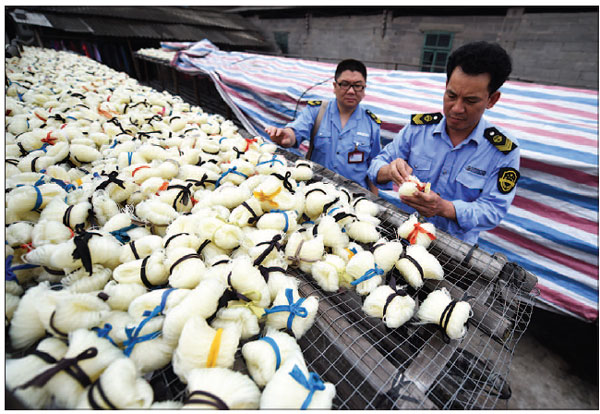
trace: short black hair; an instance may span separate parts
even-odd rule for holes
[[[463,72],[469,75],[477,75],[486,73],[490,74],[491,79],[488,88],[489,93],[491,94],[498,90],[508,78],[512,70],[512,66],[510,56],[501,46],[496,43],[490,43],[483,41],[479,41],[466,44],[458,48],[449,56],[446,69],[448,82],[456,66],[460,66]]]
[[[338,63],[335,74],[335,80],[337,80],[342,73],[347,70],[360,72],[363,76],[366,82],[367,76],[367,70],[364,64],[360,61],[353,59],[345,59]]]

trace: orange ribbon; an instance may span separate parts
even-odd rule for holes
[[[160,194],[158,193],[168,188],[169,182],[165,181],[164,181],[160,187],[158,189],[156,193],[156,195]]]
[[[112,118],[114,113],[115,116],[116,114],[116,112],[110,111],[106,111],[101,108],[101,104],[98,104],[97,108],[97,112],[107,118]]]
[[[57,138],[51,136],[51,132],[48,132],[47,136],[45,138],[41,139],[41,142],[46,143],[47,143],[50,145],[55,145]]]
[[[245,138],[246,143],[246,147],[244,151],[244,152],[248,151],[249,148],[252,143],[256,143],[257,141],[257,139],[255,138],[249,139]]]
[[[135,174],[135,173],[141,169],[146,168],[150,168],[150,166],[140,166],[133,170],[132,175],[133,178]]]
[[[435,240],[436,238],[435,236],[422,227],[420,223],[418,222],[413,225],[414,226],[413,230],[408,234],[407,239],[410,243],[411,244],[415,244],[418,234],[421,233],[428,235],[431,240]]]
[[[261,191],[254,191],[253,194],[260,202],[268,202],[271,206],[276,208],[279,206],[278,203],[271,200],[281,192],[281,187],[277,189],[277,190],[270,194],[266,194]]]

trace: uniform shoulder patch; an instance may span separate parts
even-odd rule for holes
[[[513,150],[519,146],[511,141],[511,140],[501,133],[494,127],[491,127],[484,130],[484,137],[493,145],[500,151],[505,154],[509,154]]]
[[[442,119],[442,114],[438,112],[438,113],[419,114],[415,114],[411,115],[411,125],[425,125],[438,124]]]
[[[517,182],[520,177],[519,171],[511,167],[505,167],[499,169],[497,185],[498,189],[502,194],[506,194],[510,192],[515,186]]]
[[[373,113],[368,109],[366,109],[366,113],[378,124],[381,124],[382,121]]]
[[[321,105],[323,101],[319,100],[310,100],[306,103],[310,106],[319,106]]]

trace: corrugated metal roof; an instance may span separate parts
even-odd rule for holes
[[[31,13],[40,13],[51,21],[54,28],[68,32],[81,33],[92,33],[97,36],[124,37],[138,37],[162,40],[183,41],[197,41],[206,38],[216,44],[240,47],[265,47],[266,43],[258,31],[251,23],[240,16],[190,7],[152,7],[130,6],[103,7],[95,6],[29,6],[22,8]]]
[[[46,17],[51,23],[54,28],[68,32],[81,33],[90,33],[93,31],[89,25],[81,18],[66,16],[51,14],[46,14]]]

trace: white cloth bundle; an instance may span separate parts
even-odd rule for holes
[[[155,225],[160,226],[167,226],[180,215],[172,206],[155,199],[150,198],[137,204],[135,208],[135,214],[143,220],[146,220]]]
[[[255,168],[253,164],[243,159],[234,159],[227,163],[222,163],[220,164],[222,178],[221,179],[221,183],[230,182],[236,186],[240,185],[243,181],[255,173]]]
[[[140,185],[147,179],[151,177],[160,177],[166,180],[169,180],[175,177],[179,172],[179,165],[176,161],[169,159],[165,159],[164,162],[154,162],[149,165],[145,164],[142,165],[134,164],[126,168],[125,171],[128,171],[134,182]],[[146,159],[152,156],[166,156],[164,149],[148,145],[140,147],[137,152]]]
[[[226,182],[221,184],[214,190],[210,199],[212,205],[221,205],[231,210],[238,206],[244,201],[249,199],[252,195],[249,189],[245,187],[235,185],[229,182]]]
[[[379,212],[379,206],[375,203],[364,196],[359,196],[353,200],[352,205],[354,209],[357,214],[364,214],[369,215],[375,217]]]
[[[287,165],[286,159],[282,155],[278,155],[266,152],[261,154],[257,161],[256,170],[259,174],[266,174],[264,175],[275,173],[281,174],[284,173]]]
[[[267,328],[265,335],[257,340],[248,342],[242,346],[242,354],[245,360],[249,372],[252,378],[259,387],[264,387],[270,380],[278,369],[291,357],[303,358],[301,350],[295,339],[286,333],[271,328]]]
[[[398,194],[400,196],[402,195],[409,196],[413,195],[416,191],[421,191],[427,193],[429,192],[431,187],[431,183],[422,183],[416,176],[410,175],[407,180],[399,187]]]
[[[126,327],[135,325],[135,320],[128,312],[119,310],[111,310],[108,314],[98,325],[91,329],[97,332],[101,332],[103,337],[108,337],[116,344],[120,347],[127,340]]]
[[[97,380],[100,375],[111,362],[123,356],[122,351],[116,347],[108,340],[97,336],[95,332],[85,329],[79,329],[69,334],[68,344],[69,344],[67,351],[64,356],[64,359],[75,358],[85,356],[89,358],[79,360],[77,364],[86,375],[92,383]],[[85,388],[82,384],[66,372],[62,370],[57,373],[44,385],[53,397],[57,406],[63,407],[67,409],[77,408],[77,404]]]
[[[289,191],[284,188],[284,184],[280,179],[273,175],[269,175],[268,177],[253,189],[252,194],[259,201],[263,211],[269,211],[273,209],[288,210],[292,210],[295,203],[293,195]]]
[[[243,232],[238,226],[226,223],[225,223],[216,230],[213,236],[213,242],[220,248],[226,250],[230,250],[238,247],[240,244],[244,236]]]
[[[155,316],[143,325],[145,319],[139,319],[135,322],[135,326],[129,326],[128,329],[133,329],[132,333],[132,337],[125,342],[126,347],[124,351],[136,364],[143,376],[153,371],[161,369],[168,365],[172,358],[175,345],[168,341],[160,334],[165,318],[164,316]],[[135,338],[143,338],[147,336],[146,340],[138,340]]]
[[[140,376],[137,368],[132,360],[128,358],[119,358],[112,362],[104,371],[95,383],[91,385],[87,392],[82,395],[77,407],[79,409],[132,409],[149,408],[153,401],[154,395],[152,387],[147,381]]]
[[[322,289],[329,292],[334,292],[338,290],[340,286],[340,280],[344,277],[346,265],[343,259],[336,255],[332,254],[326,254],[324,260],[314,263],[311,270],[312,276]],[[354,279],[349,277],[346,283],[348,284]]]
[[[100,265],[93,265],[91,275],[83,268],[78,269],[64,276],[61,280],[61,284],[66,287],[66,290],[73,293],[81,293],[92,292],[102,290],[109,280],[112,274],[111,270]]]
[[[8,245],[15,247],[32,242],[32,235],[34,227],[34,223],[26,222],[16,222],[7,226],[5,232],[5,240]]]
[[[53,245],[59,244],[68,241],[72,236],[71,230],[60,222],[44,220],[39,220],[35,225],[32,234],[31,234],[33,246],[38,247],[48,244]]]
[[[233,209],[228,219],[229,222],[241,228],[255,224],[257,219],[264,214],[259,201],[256,198],[252,197],[245,201]]]
[[[48,368],[53,358],[56,361],[64,357],[68,347],[64,341],[53,337],[49,337],[41,341],[34,352],[18,359],[6,359],[6,372],[5,370],[6,388],[9,390],[30,409],[41,409],[50,407],[51,401],[51,396],[46,388],[40,387],[30,387],[23,389],[14,389],[25,383]]]
[[[242,256],[232,260],[232,265],[231,273],[228,277],[226,283],[239,293],[246,297],[256,305],[263,308],[268,306],[271,302],[269,290],[266,282],[257,268],[253,266],[252,262],[248,256]]]
[[[154,252],[150,255],[140,259],[120,264],[113,270],[113,279],[120,283],[135,283],[142,284],[150,289],[156,286],[164,285],[167,281],[169,276],[169,269],[165,263],[165,253],[163,248]]]
[[[319,234],[323,235],[323,242],[325,246],[330,247],[346,247],[349,242],[349,237],[346,233],[342,231],[342,227],[338,223],[333,216],[325,215],[320,218],[317,227]]]
[[[177,288],[182,288],[191,289],[195,288],[203,277],[206,267],[200,256],[195,249],[184,247],[174,247],[169,249],[166,258],[165,264],[169,271],[168,281],[170,286]]]
[[[387,327],[393,329],[401,326],[412,318],[415,311],[416,305],[415,301],[401,289],[396,291],[387,285],[383,285],[376,288],[367,296],[363,304],[362,309],[367,315],[374,317],[381,318]]]
[[[252,410],[258,408],[261,393],[257,386],[247,375],[226,368],[217,367],[213,368],[196,368],[190,371],[187,375],[188,389],[189,393],[183,408],[198,409],[200,408],[205,409],[209,408],[239,410]]]
[[[347,233],[351,239],[358,241],[362,243],[372,243],[376,241],[381,237],[378,231],[376,226],[373,222],[369,221],[360,221],[355,221],[346,226]]]
[[[297,160],[292,171],[292,177],[297,181],[310,181],[313,177],[312,164],[310,161],[302,160]]]
[[[304,188],[305,200],[305,212],[312,221],[325,211],[324,210],[327,204],[335,202],[337,194],[337,192],[334,186],[330,184],[326,184],[318,182],[307,186]]]
[[[438,280],[442,280],[444,276],[444,271],[437,258],[426,250],[423,246],[417,245],[411,245],[406,248],[406,255],[398,260],[395,266],[409,284],[416,289],[422,286],[424,278]],[[413,262],[417,261],[418,266]]]
[[[5,292],[5,324],[8,325],[11,321],[13,315],[18,306],[20,299],[20,297],[7,292]]]
[[[300,358],[291,356],[273,376],[264,389],[260,401],[260,409],[315,409],[330,410],[336,393],[335,386],[328,382],[323,382],[316,373],[309,373],[304,361]]]
[[[26,291],[19,302],[18,306],[13,315],[9,329],[9,335],[13,349],[22,349],[30,346],[45,335],[46,331],[40,312],[44,312],[49,306],[42,307],[43,302],[49,303],[50,306],[55,305],[55,296],[57,292],[51,290],[49,283],[46,282],[30,288]],[[50,314],[46,314],[45,321],[49,320]]]
[[[241,339],[247,339],[259,333],[260,331],[258,317],[263,315],[263,309],[255,306],[251,302],[235,301],[229,301],[227,307],[223,307],[218,310],[215,318],[210,324],[214,329],[223,328],[227,328],[232,325],[236,325],[240,331]]]
[[[49,202],[55,197],[64,197],[66,194],[65,190],[57,184],[51,183],[36,186],[26,185],[14,188],[11,192],[6,195],[6,207],[7,223],[11,223],[15,221],[19,221],[24,214],[31,211],[39,209],[44,209]]]
[[[171,308],[173,308],[179,304],[191,291],[190,289],[182,289],[165,288],[161,289],[155,289],[147,292],[133,299],[128,308],[128,312],[135,320],[143,318],[145,312],[150,313],[164,302],[161,312],[163,314],[167,314]]]
[[[256,223],[256,227],[259,229],[271,229],[280,231],[289,234],[296,230],[298,227],[297,220],[299,215],[294,211],[287,211],[274,209],[264,213]]]
[[[468,319],[471,315],[471,307],[469,303],[465,301],[453,301],[449,293],[445,288],[441,288],[430,293],[420,306],[416,316],[422,321],[428,323],[433,323],[441,326],[450,339],[459,339],[463,337],[467,331],[466,324]]]
[[[163,239],[159,235],[147,235],[132,241],[123,246],[121,250],[119,259],[120,263],[125,263],[143,258],[150,255],[154,251],[163,247]]]
[[[108,296],[107,303],[111,309],[116,310],[127,311],[132,301],[137,297],[143,295],[147,291],[146,287],[141,284],[135,283],[119,283],[114,280],[111,280],[103,287],[102,292]]]
[[[284,290],[288,288],[297,289],[299,284],[299,279],[293,276],[288,276],[284,273],[280,271],[274,270],[268,270],[268,277],[267,284],[272,302],[280,291]],[[271,261],[264,264],[263,267],[268,269],[274,265],[275,261]],[[276,263],[275,267],[283,268]]]
[[[355,242],[351,241],[347,247],[336,247],[332,249],[332,253],[340,257],[347,263],[351,259],[353,255],[359,252],[365,250],[360,245]]]
[[[398,236],[409,241],[412,244],[417,244],[427,248],[436,237],[436,230],[434,225],[428,222],[424,223],[420,223],[415,215],[410,215],[408,219],[401,224],[398,229]]]
[[[373,247],[373,252],[376,265],[385,271],[387,274],[394,266],[396,262],[402,254],[404,249],[402,243],[395,241],[387,242],[384,238],[376,243]]]
[[[307,273],[310,273],[312,264],[318,261],[323,257],[324,251],[323,237],[321,234],[314,237],[307,231],[305,232],[295,232],[290,236],[285,248],[285,254],[289,264],[294,266],[298,266],[301,270]]]
[[[110,198],[109,194],[103,190],[93,192],[91,201],[92,205],[94,214],[99,225],[103,225],[112,217],[119,213],[119,208],[118,204],[114,200]]]
[[[183,382],[187,381],[188,373],[195,368],[211,368],[216,367],[229,368],[233,367],[235,353],[237,349],[240,337],[240,332],[238,327],[232,325],[227,328],[220,328],[216,330],[209,326],[205,319],[200,316],[193,316],[186,321],[183,328],[176,348],[174,353],[172,362],[174,372]]]
[[[225,290],[226,285],[218,279],[212,278],[202,281],[193,289],[175,306],[169,308],[164,322],[162,336],[169,342],[175,344],[179,338],[184,325],[189,318],[193,316],[199,316],[205,319],[209,318],[217,311],[219,300]]]
[[[314,322],[318,308],[318,299],[313,296],[306,298],[301,298],[297,290],[288,288],[280,291],[274,300],[271,308],[264,310],[267,314],[266,326],[276,329],[286,329],[292,333],[297,340],[311,327]]]
[[[367,295],[383,282],[384,270],[376,266],[373,253],[369,251],[360,251],[353,256],[346,265],[346,274],[352,277],[354,280],[351,285],[355,286],[358,293],[362,295]]]

